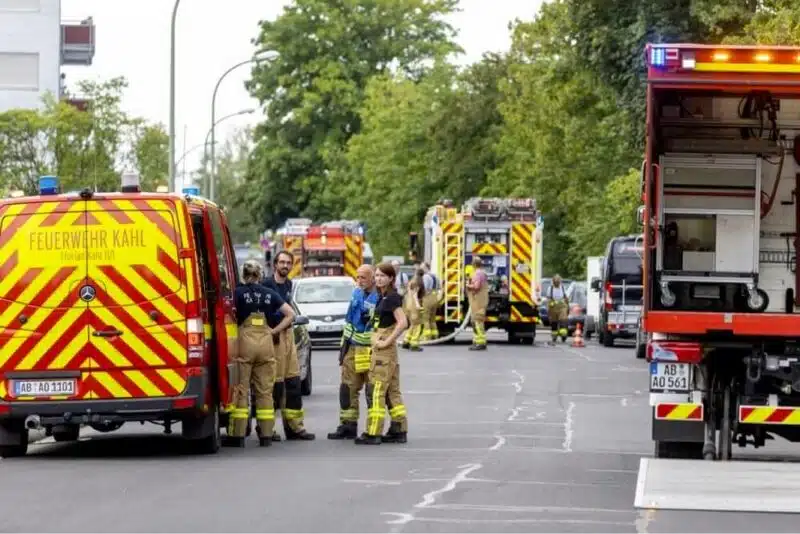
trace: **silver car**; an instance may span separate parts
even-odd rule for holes
[[[312,347],[338,347],[344,329],[346,312],[356,283],[352,278],[345,276],[320,276],[314,277],[293,279],[293,300],[301,315],[308,318],[309,322],[307,328]]]

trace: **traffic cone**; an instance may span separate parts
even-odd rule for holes
[[[576,329],[573,338],[571,346],[576,348],[585,347],[585,344],[583,339],[581,323],[577,323]]]

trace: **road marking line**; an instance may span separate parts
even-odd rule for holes
[[[635,492],[634,508],[640,508],[644,507],[644,503],[643,503],[647,472],[648,468],[648,458],[640,458],[639,471],[637,477],[637,482]]]
[[[541,506],[529,505],[505,505],[461,504],[439,504],[430,506],[429,509],[446,510],[475,511],[493,512],[536,513],[594,513],[627,514],[633,515],[637,512],[631,510],[607,508],[560,506],[555,505],[551,506],[545,505]]]
[[[446,483],[443,487],[424,494],[421,501],[413,506],[417,509],[423,509],[435,504],[436,498],[449,492],[455,489],[457,485],[465,480],[469,474],[482,468],[482,464],[477,463],[467,464],[459,466],[460,471]],[[389,513],[391,515],[400,516],[396,519],[387,521],[387,524],[396,525],[391,531],[395,533],[401,531],[403,526],[415,519],[415,511],[403,514]]]
[[[501,448],[506,442],[506,438],[500,435],[496,435],[495,437],[497,441],[495,441],[497,442],[488,449],[491,451],[495,451]]]
[[[571,452],[572,450],[573,428],[574,420],[573,416],[576,405],[574,402],[570,402],[566,411],[564,425],[564,432],[565,436],[562,445],[564,452]]]
[[[469,519],[416,517],[412,520],[420,522],[451,524],[484,523],[485,524],[568,524],[581,525],[595,525],[618,526],[630,527],[630,522],[618,522],[594,520],[564,519],[535,519],[531,518],[499,519]]]

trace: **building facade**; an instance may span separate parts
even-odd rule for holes
[[[94,25],[91,19],[73,23],[68,22],[62,23],[60,0],[0,0],[0,89],[0,112],[16,108],[41,109],[44,96],[49,93],[60,99],[62,95],[61,65],[90,65],[94,54]]]

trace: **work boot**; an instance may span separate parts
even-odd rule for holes
[[[225,447],[242,448],[246,448],[245,437],[239,437],[223,436],[221,445]]]
[[[410,344],[407,342],[403,342],[401,345],[402,348],[404,349],[408,349],[410,348]]]
[[[281,442],[282,440],[281,436],[276,432],[278,431],[273,431],[271,438],[270,438],[272,442]]]
[[[407,432],[401,430],[400,424],[392,422],[387,432],[381,438],[382,443],[407,443]]]
[[[370,445],[380,445],[382,442],[381,436],[372,436],[366,433],[362,433],[359,437],[355,438],[354,442],[355,444]]]
[[[262,447],[267,447],[272,446],[273,440],[271,436],[269,437],[259,437],[259,446]]]
[[[292,441],[303,440],[308,441],[315,440],[315,434],[307,432],[304,428],[298,432],[293,431],[289,430],[286,433],[286,437],[287,441]]]
[[[335,431],[328,434],[327,438],[331,440],[338,440],[353,439],[357,437],[357,422],[346,422],[339,425]]]
[[[486,350],[487,348],[485,344],[473,344],[469,349],[469,350],[474,351],[479,351]]]
[[[409,346],[408,349],[409,350],[413,352],[419,352],[423,351],[422,347],[418,346],[419,345],[415,345],[413,346]]]

